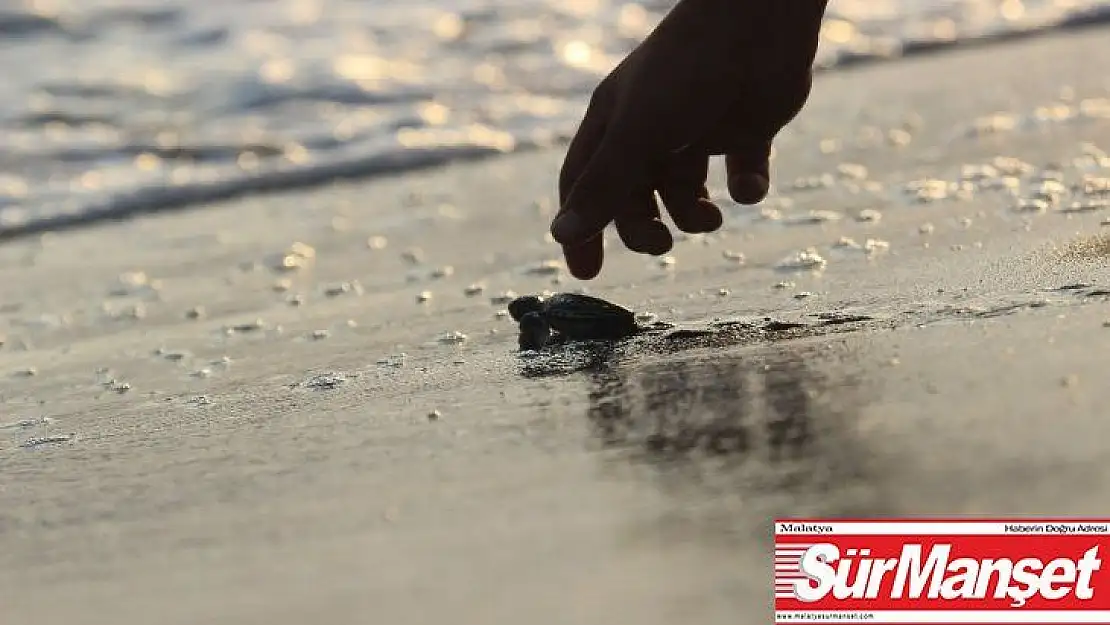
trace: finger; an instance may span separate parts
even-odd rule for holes
[[[753,129],[748,111],[741,104],[732,108],[728,116],[715,126],[713,132],[699,143],[684,151],[679,158],[685,159],[697,154],[725,154],[728,189],[731,197],[741,204],[755,204],[762,200],[769,190],[769,177],[772,136],[767,138],[766,128]]]
[[[664,201],[677,228],[685,233],[694,234],[716,232],[723,224],[723,215],[719,207],[707,198],[692,194],[683,193],[670,195]]]
[[[551,226],[551,234],[556,241],[564,245],[577,246],[598,236],[616,215],[635,211],[637,199],[633,190],[648,187],[640,159],[619,149],[613,142],[603,140],[572,188]]]
[[[604,124],[596,108],[592,108],[587,114],[570,144],[560,175],[559,183],[560,209],[556,219],[566,211],[566,200],[604,134]],[[602,268],[604,256],[602,236],[598,235],[575,245],[562,245],[563,254],[569,272],[576,278],[586,281],[597,276]]]
[[[606,90],[603,82],[595,91],[582,122],[569,145],[559,177],[559,196],[560,208],[556,219],[566,211],[566,203],[571,191],[603,139],[606,127],[605,120],[608,113],[605,95]],[[603,237],[599,235],[575,245],[562,245],[563,254],[569,272],[576,278],[587,281],[597,276],[602,268],[604,257]]]
[[[660,218],[660,210],[652,191],[648,189],[636,194],[634,204],[629,211],[616,217],[615,224],[619,236],[626,247],[635,252],[657,256],[665,254],[673,248],[673,238],[669,230]]]
[[[780,131],[799,114],[810,94],[812,85],[812,71],[802,72],[791,84],[772,84],[764,88],[755,87],[759,91],[768,93],[768,97],[757,99],[741,99],[734,104],[724,118],[725,123],[720,136],[725,145],[727,180],[730,196],[736,201],[743,204],[756,204],[767,196],[770,184],[770,160],[773,141]]]
[[[559,176],[559,196],[560,210],[564,206],[574,185],[585,170],[595,152],[600,145],[605,135],[607,110],[602,103],[603,99],[595,92],[584,118],[569,145]]]
[[[569,272],[576,278],[582,280],[589,280],[597,276],[602,268],[604,256],[603,237],[600,235],[582,244],[575,246],[562,245],[564,258]]]
[[[726,155],[727,186],[732,199],[739,203],[749,205],[758,203],[766,197],[770,184],[770,157],[772,144],[770,139],[731,149]]]
[[[705,186],[708,169],[708,157],[684,158],[669,167],[663,176],[658,188],[659,194],[675,224],[682,231],[688,233],[703,233],[712,232],[720,228],[723,223],[723,217],[719,208],[709,200],[709,193]]]

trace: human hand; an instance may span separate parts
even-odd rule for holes
[[[612,221],[622,241],[632,251],[657,255],[670,251],[674,241],[654,196],[657,191],[676,227],[685,232],[712,232],[722,225],[721,210],[710,201],[705,185],[710,155],[726,155],[729,194],[739,203],[755,204],[766,195],[769,185],[769,159],[773,137],[798,114],[809,95],[818,28],[825,3],[812,0],[745,4],[715,0],[684,0],[649,37],[598,86],[577,134],[572,141],[560,175],[560,211],[551,225],[552,236],[562,245],[570,273],[583,280],[598,275],[603,264],[602,231]],[[755,61],[756,55],[769,55],[774,61]],[[777,32],[767,33],[774,25],[783,26]]]

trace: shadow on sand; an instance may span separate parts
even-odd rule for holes
[[[708,522],[727,533],[768,532],[774,516],[870,517],[892,514],[896,497],[888,497],[884,485],[892,483],[884,477],[891,456],[866,439],[862,419],[869,395],[876,390],[861,374],[850,373],[858,355],[845,352],[845,346],[805,341],[708,351],[678,352],[658,361],[602,361],[587,373],[587,417],[599,449],[639,469],[636,473],[656,483],[673,502],[676,513],[700,508],[701,524]],[[707,514],[706,505],[716,509],[716,514]]]

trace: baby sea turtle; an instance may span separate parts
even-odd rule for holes
[[[644,329],[637,324],[634,313],[624,308],[601,299],[581,294],[560,293],[544,299],[534,296],[523,296],[512,301],[508,306],[509,314],[521,325],[520,346],[522,350],[538,350],[548,343],[552,330],[571,340],[619,340],[637,333]]]

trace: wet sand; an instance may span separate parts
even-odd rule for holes
[[[1110,149],[1106,32],[1094,31],[824,75],[809,108],[778,144],[777,193],[761,210],[734,207],[722,234],[683,241],[667,263],[622,252],[615,240],[603,278],[586,285],[550,272],[556,248],[544,239],[559,152],[542,152],[377,182],[238,202],[233,206],[141,220],[0,247],[0,336],[0,600],[6,624],[387,623],[729,623],[768,617],[770,523],[775,515],[1099,514],[1108,509],[1105,356],[1110,345],[1110,186],[1110,158],[1085,143]],[[713,336],[687,340],[655,339],[583,361],[520,359],[513,325],[490,300],[508,289],[522,293],[580,288],[694,329],[725,319]],[[777,265],[810,246],[825,266],[788,272]]]

